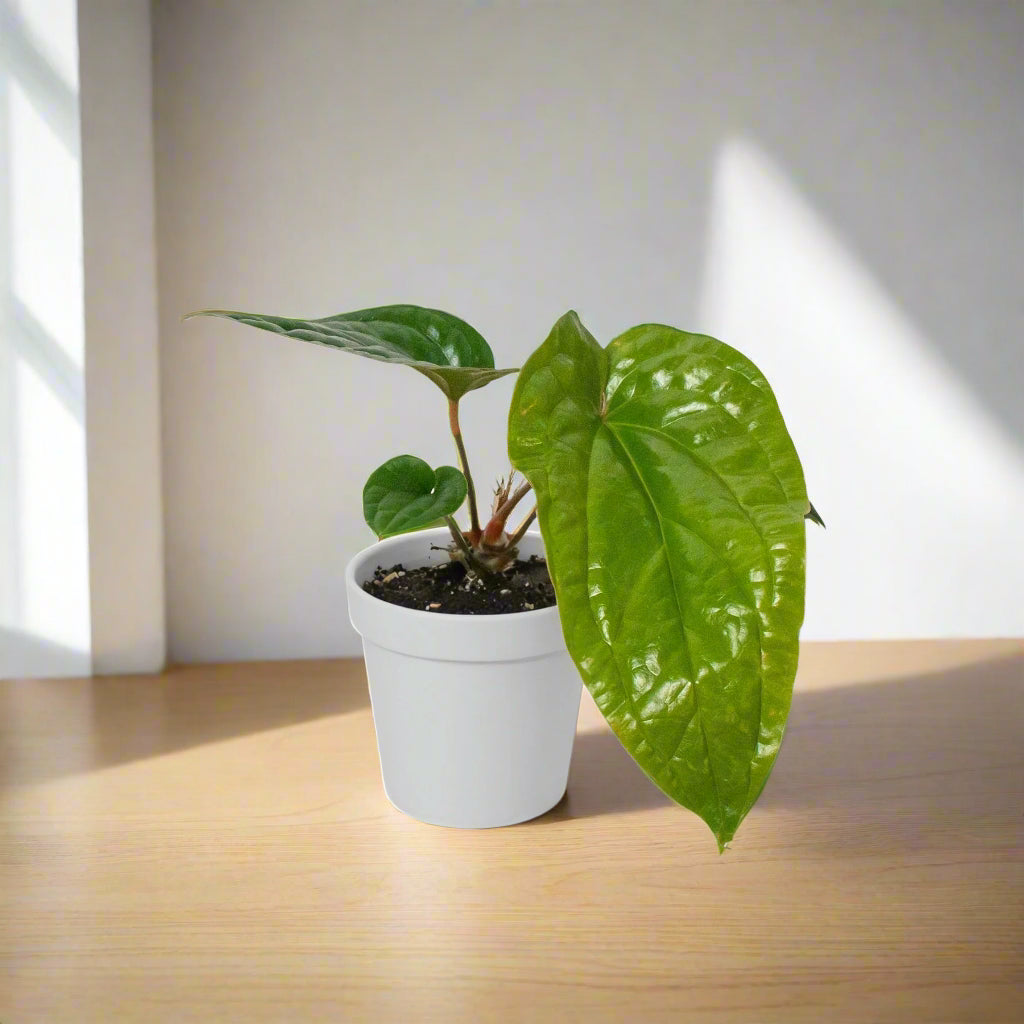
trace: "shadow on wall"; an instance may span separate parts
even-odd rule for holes
[[[1024,10],[1017,4],[884,5],[791,3],[738,6],[735,18],[708,21],[708,44],[718,57],[742,55],[743,69],[715,75],[716,102],[724,106],[737,133],[759,141],[786,168],[795,186],[839,233],[854,256],[871,270],[961,378],[1019,442],[1024,441],[1024,405],[1019,400],[1021,302],[1020,274],[1024,263],[1024,233],[1021,229],[1020,168],[1024,162],[1024,124],[1018,114],[1024,88],[1019,61],[1024,45]]]
[[[27,679],[58,676],[76,676],[87,675],[91,670],[91,659],[88,651],[63,646],[44,638],[23,632],[13,631],[0,625],[0,679]]]

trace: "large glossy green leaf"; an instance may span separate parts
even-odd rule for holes
[[[412,305],[392,305],[367,309],[311,320],[223,310],[202,310],[188,316],[216,316],[312,343],[326,345],[376,360],[407,365],[431,379],[449,399],[458,400],[467,392],[506,375],[517,372],[516,368],[495,369],[493,355],[485,339],[466,322],[446,312]]]
[[[540,524],[567,645],[594,699],[628,752],[666,794],[703,817],[724,849],[765,785],[781,741],[790,705],[804,605],[805,513],[808,507],[802,470],[771,389],[757,368],[739,352],[714,339],[654,324],[633,328],[602,349],[571,312],[561,319],[521,371],[510,411],[509,440],[512,462],[536,488]]]
[[[363,507],[365,521],[380,539],[436,525],[459,508],[467,496],[467,482],[461,471],[451,466],[443,466],[434,471],[423,459],[410,455],[402,455],[388,460],[370,475],[363,489]]]

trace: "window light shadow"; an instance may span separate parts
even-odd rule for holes
[[[71,0],[42,5],[0,0],[0,677],[30,673],[40,676],[76,675],[88,670],[90,639],[84,397],[84,331],[82,263],[81,190],[75,3]]]
[[[766,790],[740,832],[758,832],[775,842],[790,823],[799,843],[810,846],[877,849],[889,839],[914,847],[926,846],[953,830],[966,830],[981,842],[1007,835],[1007,828],[1019,830],[1019,810],[1024,793],[1024,767],[1019,738],[1024,728],[1024,644],[1019,653],[938,672],[859,683],[802,693],[797,689],[784,742]],[[682,814],[643,774],[608,730],[584,732],[577,736],[567,795],[553,811],[522,827],[538,827],[547,822],[635,812]],[[1011,792],[993,785],[993,779],[1016,779]]]
[[[174,667],[157,676],[114,676],[76,679],[30,679],[0,683],[0,775],[11,787],[94,771],[312,721],[370,707],[368,693],[361,667],[343,684],[341,662],[333,661],[249,663],[241,673],[236,664]],[[62,736],[61,744],[48,744],[45,762],[31,756],[38,736]],[[367,714],[366,728],[372,745],[372,722]]]
[[[999,416],[989,409],[849,248],[845,240],[794,185],[791,176],[753,141],[736,137],[721,147],[715,173],[700,320],[702,328],[735,344],[759,365],[773,385],[804,465],[809,494],[830,525],[828,534],[809,533],[806,639],[889,638],[932,635],[940,627],[945,635],[998,637],[1019,634],[1024,628],[1016,581],[1024,575],[1024,538],[1019,511],[1024,505],[1024,448]]]

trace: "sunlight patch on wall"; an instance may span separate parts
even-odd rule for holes
[[[1024,577],[1024,448],[1004,431],[918,328],[772,160],[752,142],[734,139],[722,147],[717,161],[700,319],[701,328],[748,353],[771,381],[805,467],[809,494],[829,525],[827,532],[808,530],[808,601],[804,638],[827,639],[933,636],[1010,636],[1024,634],[1024,604],[1019,595],[1019,580]],[[961,324],[964,347],[982,344]]]
[[[31,367],[23,362],[17,367],[16,384],[19,399],[18,446],[18,481],[21,560],[21,626],[31,634],[66,647],[89,650],[88,561],[86,489],[83,428]]]
[[[84,323],[82,265],[81,184],[78,158],[63,145],[27,94],[15,80],[9,87],[10,188],[11,204],[10,260],[12,293],[22,309],[22,318],[36,323],[60,347],[81,374],[84,358]]]
[[[0,0],[0,421],[0,677],[87,674],[91,669],[84,389],[84,340],[80,151],[78,134],[76,5],[74,0]]]

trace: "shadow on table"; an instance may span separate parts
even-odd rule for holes
[[[911,823],[901,831],[902,841],[913,841],[913,828],[941,829],[1018,813],[1024,799],[1021,737],[1024,733],[1024,655],[1016,654],[929,674],[873,681],[795,694],[787,735],[777,765],[754,815],[799,807],[814,829],[824,820],[866,837],[898,820]],[[367,708],[368,699],[362,662],[301,662],[178,668],[156,677],[39,680],[0,684],[0,784],[9,785],[83,772]],[[668,808],[671,802],[652,784],[606,729],[578,734],[566,797],[551,812],[520,827],[539,827],[555,821]]]
[[[1006,806],[1020,808],[1024,794],[1024,761],[1021,750],[1024,727],[1024,656],[1016,654],[931,674],[875,681],[804,693],[796,691],[783,748],[757,809],[806,808],[869,821],[875,813],[887,818],[901,806],[920,819],[932,812],[937,820],[972,810],[978,775],[1015,777],[1014,792],[1001,791]],[[671,803],[644,775],[609,731],[583,732],[577,736],[567,795],[553,810],[535,821],[538,826],[545,822],[667,807]]]
[[[24,783],[97,769],[358,710],[369,704],[362,661],[296,661],[287,662],[177,667],[157,676],[99,677],[84,679],[37,679],[0,683],[0,784]]]

